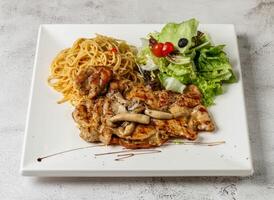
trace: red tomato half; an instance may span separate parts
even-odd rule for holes
[[[168,55],[169,54],[174,51],[174,45],[170,42],[165,42],[162,49],[162,56],[164,56],[164,57]]]
[[[159,43],[155,44],[152,48],[152,53],[157,57],[162,57],[163,55],[162,56],[162,51],[164,44],[162,43]]]

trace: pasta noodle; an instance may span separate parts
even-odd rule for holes
[[[124,41],[113,38],[100,35],[98,35],[94,38],[88,39],[81,38],[74,42],[73,47],[62,50],[54,59],[50,68],[51,73],[48,79],[48,84],[57,91],[63,94],[63,98],[57,102],[61,103],[69,101],[73,105],[75,105],[83,99],[83,95],[80,95],[74,84],[76,76],[83,70],[91,69],[99,66],[103,66],[111,68],[115,79],[120,80],[135,82],[136,83],[143,82],[143,79],[139,72],[135,62],[136,51],[137,51],[135,47],[129,45]]]

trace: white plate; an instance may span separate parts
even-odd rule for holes
[[[173,145],[159,148],[163,152],[132,157],[123,161],[114,161],[115,155],[97,157],[93,154],[123,149],[119,147],[99,147],[79,150],[46,159],[41,162],[37,162],[37,158],[43,156],[65,150],[89,145],[78,136],[79,132],[71,116],[72,108],[68,103],[59,105],[55,102],[62,96],[48,87],[46,80],[49,73],[49,65],[57,53],[64,48],[70,47],[75,40],[80,37],[93,37],[95,33],[104,34],[123,39],[134,45],[140,46],[140,38],[145,36],[150,32],[161,29],[162,25],[155,24],[151,25],[41,25],[39,32],[31,90],[31,94],[28,113],[22,162],[21,167],[21,174],[29,176],[244,176],[251,175],[253,171],[250,150],[241,72],[237,42],[234,25],[200,25],[200,30],[208,32],[216,44],[227,44],[225,49],[238,76],[239,81],[226,87],[227,92],[216,99],[216,105],[209,108],[218,127],[217,131],[213,134],[205,133],[199,135],[203,141],[212,141],[223,140],[227,143],[212,147],[207,146],[179,145]]]

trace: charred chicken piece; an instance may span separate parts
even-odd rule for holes
[[[206,131],[210,132],[215,130],[215,126],[212,119],[211,118],[206,108],[202,105],[198,105],[192,110],[190,119],[188,125],[191,129],[199,131]]]
[[[88,97],[93,98],[99,95],[101,95],[107,92],[107,87],[112,78],[112,70],[106,67],[97,67],[94,69],[84,70],[79,73],[75,80],[75,84],[77,89],[79,90],[80,94],[90,96]]]
[[[114,137],[114,139],[110,142],[113,144],[115,143],[125,147],[126,148],[131,149],[146,148],[150,148],[160,146],[167,142],[169,137],[166,133],[167,132],[156,129],[153,125],[149,125],[145,126],[142,125],[138,126],[137,127],[131,137],[118,137],[120,138]]]
[[[77,105],[73,113],[72,114],[73,118],[78,125],[79,128],[81,132],[80,135],[85,141],[92,142],[102,142],[105,144],[109,144],[111,137],[113,133],[112,127],[109,125],[108,120],[113,114],[111,107],[111,102],[110,98],[105,97],[105,98],[101,97],[101,98],[94,100],[89,99],[85,100],[84,99],[81,103]]]
[[[152,123],[161,130],[165,131],[170,137],[178,137],[187,139],[191,140],[195,140],[197,137],[197,131],[195,131],[187,126],[188,125],[188,121],[183,118],[176,118],[178,119],[164,120],[153,120],[153,122]]]
[[[77,105],[73,113],[73,118],[78,125],[81,132],[80,135],[86,142],[101,142],[105,144],[118,144],[130,149],[143,148],[148,148],[160,146],[166,142],[171,137],[194,140],[198,137],[198,132],[203,131],[213,131],[215,126],[206,108],[201,103],[202,96],[199,90],[196,86],[192,85],[187,86],[182,94],[164,90],[153,91],[150,86],[140,85],[126,85],[116,80],[111,82],[107,94],[101,96],[97,95],[103,91],[100,88],[111,80],[111,75],[102,68],[97,70],[100,71],[100,76],[94,76],[97,74],[91,74],[85,80],[89,82],[86,87],[86,81],[81,82],[82,92],[86,91],[89,96]],[[91,86],[99,79],[99,87]],[[106,81],[100,82],[103,78]]]
[[[173,92],[165,90],[154,91],[149,88],[149,87],[143,85],[139,85],[137,86],[133,86],[132,90],[127,93],[126,98],[129,100],[138,100],[147,104],[150,108],[163,111],[168,110],[171,105],[175,103],[179,106],[192,108],[200,104],[201,104],[201,94],[198,88],[194,85],[190,85],[186,87],[183,94]]]

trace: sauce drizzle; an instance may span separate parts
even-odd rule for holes
[[[123,149],[125,150],[107,152],[105,153],[98,153],[93,155],[98,156],[108,155],[117,154],[117,158],[113,159],[116,161],[120,161],[137,155],[150,154],[163,152],[161,150],[153,149]],[[218,145],[223,144],[226,142],[224,141],[218,141],[208,142],[194,141],[175,140],[165,143],[168,145],[179,145],[193,145],[210,146],[214,146]],[[96,147],[105,146],[104,144],[96,144],[98,145],[93,145],[82,147],[75,148],[59,152],[47,155],[48,156],[39,157],[37,158],[37,162],[41,162],[44,159],[62,154],[64,154],[70,152],[84,149]]]
[[[122,154],[118,154],[117,157],[119,157],[114,160],[116,161],[121,161],[128,158],[139,155],[148,154],[159,153],[163,151],[160,150],[153,150],[155,151],[142,152],[132,153]]]
[[[157,152],[161,150],[151,149],[126,149],[124,150],[118,151],[114,151],[103,153],[98,153],[93,155],[98,156],[100,156],[114,154],[124,153],[131,152],[153,152],[157,151]]]
[[[94,145],[82,147],[75,148],[59,152],[47,155],[47,156],[42,157],[38,157],[37,160],[39,162],[40,162],[44,159],[58,155],[63,154],[74,151],[79,150],[90,148],[102,146],[106,146],[103,144],[97,144],[99,145]]]

